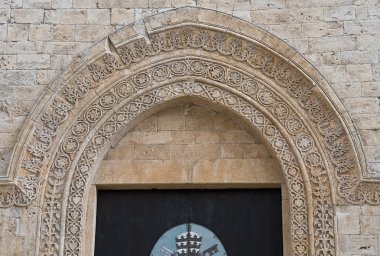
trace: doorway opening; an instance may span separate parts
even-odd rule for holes
[[[282,241],[282,224],[281,189],[216,189],[212,190],[192,189],[183,189],[179,190],[99,190],[98,195],[95,246],[95,256],[117,255],[149,255],[157,241],[167,230],[184,223],[196,223],[210,230],[218,237],[224,248],[227,255],[248,255],[277,256],[283,254]],[[174,251],[169,244],[166,248],[170,251]],[[163,253],[151,256],[171,255]],[[205,252],[208,248],[202,248]]]

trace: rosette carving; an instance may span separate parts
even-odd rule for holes
[[[37,196],[40,182],[44,187],[40,232],[40,254],[48,256],[59,255],[59,251],[66,255],[81,255],[83,242],[86,192],[96,159],[112,138],[122,127],[146,111],[166,101],[185,96],[198,97],[223,106],[247,121],[259,131],[272,147],[278,158],[288,185],[291,210],[292,251],[294,255],[309,255],[312,250],[317,255],[335,255],[333,206],[329,175],[336,180],[338,194],[349,203],[358,204],[365,203],[380,204],[380,187],[378,183],[360,181],[359,176],[360,164],[348,129],[339,114],[320,88],[301,69],[271,50],[226,28],[222,30],[210,25],[199,26],[186,24],[174,27],[167,27],[147,34],[145,38],[135,37],[116,45],[114,54],[99,52],[98,56],[70,74],[54,93],[48,92],[49,99],[40,103],[33,118],[33,125],[25,128],[27,132],[15,164],[17,171],[14,185],[8,185],[0,187],[0,207],[21,206],[29,205]],[[220,60],[229,59],[228,64],[214,61],[210,54],[220,56]],[[306,187],[310,184],[311,194],[308,199]],[[149,60],[154,55],[155,64],[151,66]],[[231,63],[239,63],[239,68],[234,67]],[[169,53],[173,53],[171,59],[166,57]],[[66,186],[68,194],[63,194]],[[135,69],[138,65],[145,68]]]

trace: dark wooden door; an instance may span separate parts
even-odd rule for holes
[[[235,190],[126,190],[120,191],[104,190],[98,191],[95,251],[95,256],[149,256],[153,247],[162,234],[173,227],[185,223],[192,222],[203,226],[212,231],[219,239],[223,245],[228,256],[277,256],[282,255],[282,230],[281,193],[280,189],[255,189],[247,190],[243,189]]]

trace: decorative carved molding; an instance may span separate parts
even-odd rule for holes
[[[122,60],[127,67],[132,63],[140,61],[146,57],[160,53],[188,48],[201,49],[205,51],[216,52],[225,56],[230,56],[236,60],[246,63],[252,68],[261,70],[267,76],[275,79],[279,86],[285,88],[289,95],[299,102],[299,106],[303,109],[322,137],[327,150],[331,151],[331,160],[335,170],[334,174],[338,182],[338,193],[350,203],[355,204],[367,203],[380,204],[380,193],[379,184],[368,182],[360,182],[359,176],[360,164],[347,129],[342,121],[340,116],[326,99],[319,88],[301,72],[285,60],[263,47],[250,41],[239,38],[231,34],[219,31],[189,26],[177,28],[149,35],[149,45],[145,39],[140,39],[122,46],[117,49]]]
[[[35,135],[24,154],[22,162],[22,168],[36,174],[44,165],[45,157],[60,124],[66,117],[70,107],[67,103],[75,105],[77,101],[86,96],[88,91],[92,88],[97,87],[100,82],[111,76],[113,72],[128,67],[133,63],[141,61],[146,58],[160,53],[189,48],[201,49],[205,51],[217,52],[224,56],[231,56],[236,60],[246,63],[252,68],[261,70],[265,75],[275,79],[277,83],[287,91],[290,96],[296,99],[304,112],[313,123],[323,139],[327,149],[331,152],[331,161],[335,167],[334,175],[338,182],[337,190],[340,196],[346,199],[349,203],[358,204],[362,203],[379,204],[380,200],[379,184],[372,182],[360,182],[358,171],[360,167],[351,139],[340,117],[330,104],[323,96],[320,90],[303,74],[284,60],[265,48],[254,43],[237,37],[229,33],[191,26],[186,26],[150,35],[148,42],[145,38],[135,40],[116,48],[123,63],[119,62],[119,57],[111,54],[106,54],[91,63],[85,71],[81,71],[73,80],[61,89],[61,95],[67,100],[60,102],[60,96],[53,103],[50,111],[46,111],[40,118],[40,122],[36,126]],[[146,78],[142,75],[134,80],[143,86]],[[213,70],[214,74],[218,76],[218,70]],[[25,189],[19,183],[21,191]]]
[[[17,169],[15,186],[2,187],[0,194],[0,207],[23,206],[30,204],[37,196],[37,191],[44,191],[41,230],[40,254],[47,256],[58,255],[60,251],[67,255],[80,255],[83,231],[84,205],[88,182],[94,162],[112,137],[129,121],[158,104],[176,97],[186,96],[199,97],[224,106],[248,121],[262,133],[277,154],[287,180],[291,201],[292,218],[291,222],[292,248],[294,255],[335,255],[333,207],[330,174],[335,180],[337,193],[348,202],[354,204],[380,204],[380,187],[378,183],[360,181],[360,163],[348,129],[339,114],[320,88],[301,70],[275,52],[252,40],[232,32],[229,28],[218,29],[209,25],[188,24],[175,27],[167,27],[148,34],[145,38],[129,38],[127,42],[116,44],[116,53],[105,53],[99,50],[89,64],[74,70],[54,93],[47,92],[47,100],[41,102],[31,119],[31,125],[27,126],[21,141],[23,145],[13,158],[16,162],[10,166]],[[181,54],[188,59],[177,59],[139,71],[134,70],[134,64],[148,64],[151,56],[157,60],[160,56]],[[244,66],[245,72],[226,64],[191,56],[201,52],[203,56],[219,55],[221,60],[229,59]],[[254,72],[260,72],[263,79],[276,83],[275,88],[255,77]],[[115,85],[110,79],[120,78],[126,74],[129,76]],[[306,186],[310,186],[312,194],[308,196]],[[308,234],[313,234],[313,241],[309,241]],[[65,188],[69,189],[67,194],[63,193]]]
[[[62,141],[62,145],[57,153],[48,178],[49,182],[45,196],[43,215],[42,234],[49,234],[42,237],[40,253],[44,255],[54,252],[60,247],[60,230],[61,216],[67,216],[65,221],[66,225],[64,247],[65,255],[79,255],[83,233],[84,205],[84,196],[87,190],[86,186],[95,162],[98,156],[113,136],[129,122],[145,111],[161,103],[177,97],[186,96],[200,97],[225,106],[247,120],[259,130],[272,146],[278,157],[288,183],[291,206],[292,225],[291,229],[294,255],[308,255],[310,251],[308,237],[309,232],[307,223],[308,215],[305,187],[306,181],[302,178],[301,169],[292,150],[280,131],[286,129],[303,160],[312,183],[313,193],[313,214],[315,249],[319,255],[334,255],[333,215],[331,194],[323,157],[313,137],[300,117],[267,85],[232,68],[223,66],[212,62],[198,59],[185,59],[172,61],[140,71],[110,87],[105,91],[90,105],[84,109]],[[66,214],[61,214],[63,187],[67,174],[70,170],[74,172],[70,184]],[[266,110],[277,123],[273,124],[270,120],[250,103],[238,94],[242,93],[262,109]],[[191,81],[197,78],[219,83],[219,87]],[[88,138],[90,131],[96,132]],[[81,146],[86,139],[85,147]]]

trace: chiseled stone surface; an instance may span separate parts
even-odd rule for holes
[[[362,136],[380,128],[379,107],[380,88],[379,71],[379,46],[380,34],[379,1],[320,1],[314,0],[301,3],[292,0],[270,1],[265,0],[255,1],[241,0],[225,1],[205,0],[131,1],[99,1],[95,0],[77,1],[49,1],[0,1],[0,80],[2,84],[0,91],[0,103],[5,103],[5,99],[15,101],[19,105],[31,106],[39,98],[39,93],[27,94],[31,87],[38,92],[65,67],[69,64],[72,56],[80,53],[101,38],[127,24],[146,16],[182,6],[197,6],[221,11],[252,22],[278,36],[306,56],[327,79],[343,102],[357,125]],[[0,117],[2,122],[12,122],[14,114],[0,109],[5,114]],[[1,152],[12,150],[13,146],[0,143]],[[0,174],[6,174],[7,163],[0,168]],[[18,124],[13,131],[17,135],[22,124]],[[31,108],[19,114],[27,117]],[[377,166],[378,160],[370,160],[370,165]],[[370,111],[365,110],[368,104],[363,102],[371,102]],[[8,133],[0,128],[0,133]],[[380,172],[378,168],[374,172]]]
[[[255,1],[241,0],[129,0],[125,1],[109,0],[0,0],[0,177],[6,174],[11,154],[24,119],[30,112],[44,88],[71,62],[72,58],[108,34],[142,17],[182,6],[197,6],[225,12],[249,21],[278,36],[306,57],[327,80],[345,105],[360,133],[368,166],[373,174],[380,176],[380,117],[379,113],[380,81],[379,51],[380,47],[380,6],[377,0],[356,1],[350,0],[259,0]],[[116,148],[111,150],[102,164],[98,183],[117,183],[117,174],[123,179],[133,175],[137,182],[143,178],[152,177],[152,181],[159,179],[187,180],[201,178],[220,182],[221,177],[228,177],[239,182],[243,178],[228,170],[229,165],[238,166],[244,175],[254,175],[260,182],[279,181],[276,167],[264,147],[238,126],[228,121],[225,117],[194,106],[195,115],[185,115],[177,109],[155,115],[139,124],[135,129],[126,135]],[[380,207],[365,205],[336,206],[337,255],[346,256],[380,255]],[[34,243],[36,232],[38,206],[32,205],[25,208],[14,208],[0,209],[0,255],[34,255]],[[273,171],[274,177],[262,176],[261,167]],[[246,173],[248,165],[257,167],[257,172]],[[149,173],[153,166],[167,172]],[[120,170],[120,163],[137,167]],[[219,170],[223,175],[211,176]],[[137,174],[139,168],[144,170]]]
[[[336,206],[336,213],[337,225],[339,253],[340,256],[349,255],[379,255],[380,251],[379,241],[380,229],[380,208],[377,206],[372,206],[368,205],[358,206],[350,205],[352,206]]]
[[[157,113],[141,122],[114,146],[102,162],[95,181],[97,185],[105,186],[111,184],[130,186],[145,186],[150,183],[154,187],[156,183],[171,184],[198,184],[195,186],[202,186],[202,184],[213,184],[234,183],[250,187],[258,187],[274,185],[278,186],[284,182],[279,165],[276,159],[271,156],[264,145],[236,122],[225,115],[201,106],[190,104],[185,104]]]

